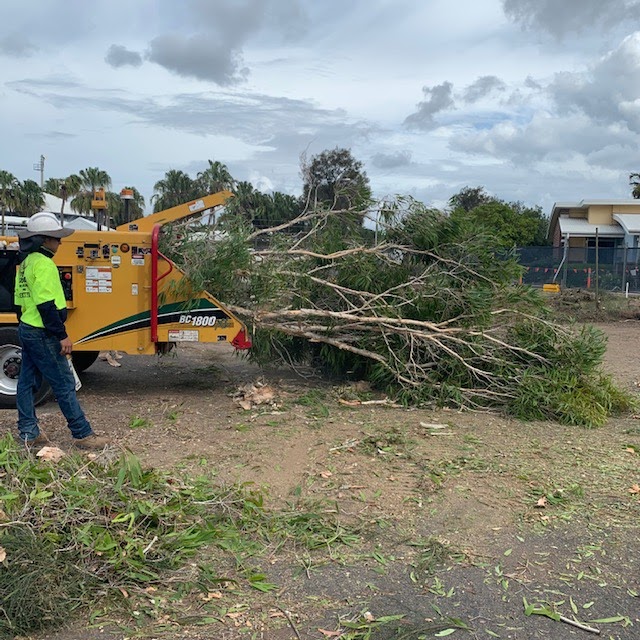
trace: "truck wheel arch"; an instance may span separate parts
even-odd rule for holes
[[[74,367],[76,372],[80,373],[84,371],[90,367],[97,359],[100,351],[72,351],[72,359]]]

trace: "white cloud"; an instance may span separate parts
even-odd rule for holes
[[[154,184],[170,167],[196,173],[211,159],[227,163],[234,177],[292,193],[300,190],[299,157],[342,146],[364,163],[375,194],[409,193],[433,203],[443,202],[465,185],[482,185],[498,197],[546,206],[560,197],[623,197],[628,194],[627,173],[640,170],[640,82],[638,2],[623,0],[526,0],[432,0],[420,4],[412,0],[323,0],[185,0],[179,3],[160,0],[47,0],[4,0],[0,4],[0,54],[3,62],[0,83],[0,166],[25,179],[42,152],[47,156],[47,175],[65,174],[87,166],[101,166],[124,184],[135,184],[148,200]]]
[[[603,149],[613,145],[617,147],[630,144],[630,131],[609,125],[595,126],[592,121],[583,115],[579,116],[562,117],[549,114],[536,114],[530,122],[520,125],[513,121],[504,121],[485,131],[465,131],[452,136],[450,144],[454,150],[476,154],[484,154],[497,158],[506,158],[520,165],[542,162],[546,160],[560,160],[570,158],[577,154],[586,155],[594,149]]]
[[[639,96],[640,86],[640,31],[626,37],[618,47],[593,64],[589,70],[580,73],[570,72],[558,73],[549,87],[549,91],[558,108],[561,113],[581,112],[599,122],[612,122],[625,121],[636,133],[640,133],[637,127],[637,111],[633,105]]]

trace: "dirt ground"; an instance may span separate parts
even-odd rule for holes
[[[284,371],[260,370],[233,356],[225,347],[183,345],[175,357],[124,357],[118,369],[100,360],[82,375],[83,387],[78,395],[95,428],[138,455],[145,464],[165,468],[213,468],[221,482],[250,482],[266,490],[268,506],[309,499],[327,499],[346,522],[363,524],[360,544],[316,557],[291,550],[264,558],[261,566],[278,590],[249,597],[223,592],[227,612],[208,627],[183,627],[167,631],[142,626],[137,632],[141,637],[300,640],[348,637],[344,621],[377,620],[385,616],[403,616],[399,623],[383,625],[370,638],[431,638],[452,628],[451,638],[556,639],[590,637],[592,633],[542,615],[526,616],[523,601],[551,606],[559,613],[599,628],[603,638],[622,640],[640,639],[640,415],[613,419],[603,428],[590,430],[544,422],[524,423],[490,414],[404,409],[377,403],[352,403],[357,394],[374,401],[381,398],[312,377],[303,378]],[[602,325],[609,339],[605,365],[621,386],[638,395],[640,366],[637,353],[640,321],[629,321]],[[42,428],[63,450],[71,441],[54,402],[40,407]],[[233,397],[244,384],[266,384],[275,394],[272,402],[242,409]],[[129,637],[130,633],[77,625],[46,637],[57,640]],[[13,429],[14,411],[0,413],[4,430]]]

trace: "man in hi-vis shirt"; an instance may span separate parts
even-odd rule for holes
[[[28,447],[44,445],[49,441],[40,431],[35,410],[34,393],[40,388],[43,378],[49,383],[70,430],[76,446],[82,449],[103,449],[109,442],[107,438],[95,434],[77,400],[74,377],[67,358],[72,353],[72,342],[66,333],[65,324],[67,316],[66,302],[57,267],[52,259],[58,249],[63,238],[73,233],[73,229],[63,228],[53,213],[39,212],[29,219],[25,231],[18,232],[20,240],[19,267],[16,278],[14,302],[18,308],[19,322],[18,333],[22,349],[22,360],[17,389],[18,429],[21,441]]]

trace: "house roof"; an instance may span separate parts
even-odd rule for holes
[[[67,217],[65,214],[65,227],[77,230],[97,230],[97,224],[93,221],[83,217],[79,216],[71,217]],[[103,230],[107,230],[106,228]]]
[[[560,221],[567,218],[570,209],[580,209],[587,210],[591,206],[603,205],[615,207],[618,206],[640,206],[640,200],[634,199],[612,199],[608,200],[602,199],[584,199],[580,201],[573,201],[555,202],[552,209],[548,230],[548,237],[552,238],[556,225],[560,226],[561,233],[566,233]],[[573,232],[577,235],[595,237],[594,225],[589,225],[591,232],[583,233],[579,231]],[[623,214],[626,215],[638,215],[640,218],[640,214]],[[584,227],[586,232],[588,227]],[[599,234],[601,233],[599,226]]]
[[[623,205],[638,205],[640,202],[636,199],[586,199],[576,202],[558,202],[554,203],[554,210],[562,208],[587,208],[591,206],[602,205],[610,206]]]
[[[62,203],[62,199],[51,194],[45,192],[44,194],[45,201],[44,205],[41,210],[54,213],[59,215],[61,210]]]
[[[640,234],[640,214],[629,214],[613,213],[613,219],[620,224],[627,233],[633,235]]]
[[[565,216],[558,217],[558,222],[560,229],[562,235],[586,237],[596,237],[596,228],[599,237],[624,237],[624,231],[622,227],[617,224],[612,225],[600,224],[590,224],[586,219],[580,218],[572,218]],[[640,215],[635,215],[640,220]]]

